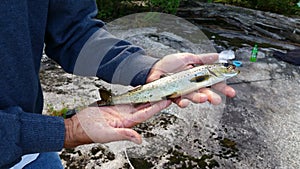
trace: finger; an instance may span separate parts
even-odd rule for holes
[[[181,70],[184,70],[188,68],[192,68],[189,66],[196,64],[209,64],[213,63],[218,60],[218,54],[216,53],[212,53],[196,55],[191,53],[180,53],[176,54],[173,54],[165,56],[164,58],[156,63],[151,70],[146,81],[148,83],[154,80],[155,80],[159,79],[162,74],[173,72],[177,72]]]
[[[213,53],[201,54],[197,55],[189,53],[185,53],[177,56],[179,57],[183,57],[179,60],[182,60],[181,65],[182,63],[181,67],[183,67],[187,65],[196,64],[209,64],[213,63],[218,60],[218,53]],[[178,65],[177,65],[178,67],[180,66]]]
[[[155,114],[168,107],[171,103],[171,101],[169,100],[165,100],[158,102],[154,104],[149,107],[147,107],[136,112],[132,114],[130,118],[126,120],[128,121],[128,124],[127,122],[126,127],[131,127],[137,124],[147,120],[153,116]]]
[[[218,83],[212,86],[212,88],[213,88],[218,91],[219,91],[225,95],[226,96],[230,97],[234,97],[236,94],[235,90],[231,87],[226,84],[225,82],[220,82],[222,83]]]
[[[178,71],[180,71],[190,69],[196,67],[193,65],[188,65],[181,70]]]
[[[192,93],[177,98],[172,100],[175,104],[176,103],[179,107],[184,108],[188,106],[190,101],[194,103],[202,103],[207,101],[208,99],[207,95],[203,93],[196,92],[192,92]]]
[[[118,112],[126,114],[130,113],[128,114],[130,114],[134,113],[142,109],[144,109],[151,106],[151,103],[147,103],[143,104],[140,104],[136,106],[135,106],[131,104],[118,105],[112,106],[115,111]]]
[[[219,57],[220,56],[216,53],[208,53],[206,54],[202,54],[198,55],[199,61],[196,63],[201,64],[211,64],[217,61]]]
[[[190,93],[186,95],[185,95],[181,97],[189,100],[193,102],[194,103],[201,103],[206,102],[208,98],[207,99],[207,95],[202,93],[197,92],[194,92]]]
[[[177,99],[172,99],[173,102],[177,104],[180,108],[184,108],[188,106],[190,102],[188,99],[176,98]]]
[[[131,129],[123,128],[116,128],[114,129],[117,134],[114,136],[113,141],[117,141],[126,140],[131,141],[137,144],[141,144],[142,142],[142,140],[141,135],[140,135],[135,131]]]
[[[172,63],[171,64],[171,66],[165,66],[162,68],[164,68],[166,72],[177,72],[175,71],[186,69],[187,66],[189,65],[196,64],[202,61],[200,59],[199,61],[199,56],[191,53],[177,53],[179,54],[174,54],[166,56],[166,59],[167,61],[169,57],[172,57],[172,60],[168,62]]]
[[[206,94],[209,102],[214,105],[217,105],[221,103],[222,101],[221,97],[219,95],[207,88],[204,88],[200,89],[200,92]]]
[[[153,67],[157,69],[156,71],[165,72],[167,73],[172,72],[176,72],[177,70],[181,70],[185,68],[187,67],[185,66],[196,64],[201,64],[212,63],[218,60],[218,54],[216,53],[199,54],[199,55],[194,54],[190,53],[176,53],[178,54],[173,54],[165,56],[161,61],[157,62],[157,64]],[[165,65],[166,63],[171,65],[172,66]]]
[[[166,73],[176,72],[185,69],[187,65],[192,64],[191,60],[194,58],[197,58],[197,56],[193,54],[189,53],[176,53],[178,54],[174,54],[168,55],[163,58],[154,65],[150,72],[146,81],[148,83],[155,80],[159,79],[161,75],[162,75]]]

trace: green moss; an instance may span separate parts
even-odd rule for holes
[[[219,167],[219,163],[214,159],[214,155],[212,154],[203,154],[202,156],[198,157],[194,157],[186,154],[182,152],[176,150],[172,150],[171,152],[171,156],[167,159],[170,161],[166,164],[165,163],[165,167],[169,167],[174,166],[182,168],[198,168],[202,169]]]
[[[235,146],[237,146],[236,142],[228,138],[224,138],[220,140],[220,145],[223,147],[221,152],[219,153],[219,157],[227,159],[231,158],[238,157],[238,151],[239,151],[237,147]]]
[[[220,141],[221,145],[224,147],[232,149],[236,149],[236,143],[233,141],[227,138],[224,138],[224,139]]]
[[[117,0],[96,0],[98,8],[98,18],[107,21],[130,14],[142,12],[161,12],[175,14],[180,3],[180,0],[167,0],[169,1],[161,0],[140,0],[142,1],[134,0],[121,0],[123,1]]]
[[[65,106],[64,105],[62,109],[56,110],[52,104],[48,104],[46,110],[47,114],[51,115],[52,116],[57,116],[64,117],[65,119],[66,115],[66,114],[69,109],[69,108]]]

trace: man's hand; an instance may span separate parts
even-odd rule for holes
[[[89,107],[81,111],[75,115],[71,118],[65,120],[65,141],[64,148],[70,148],[85,144],[93,143],[105,143],[115,141],[128,140],[138,144],[142,142],[141,136],[135,131],[129,128],[151,118],[155,114],[159,112],[167,107],[172,103],[168,100],[164,100],[154,104],[143,104],[138,107],[134,107],[131,105],[118,105],[114,106],[94,107]]]
[[[168,55],[164,57],[154,65],[149,74],[147,79],[147,83],[155,80],[160,78],[164,74],[176,72],[191,68],[196,64],[201,64],[199,65],[207,64],[211,64],[218,60],[218,53],[212,53],[206,54],[196,55],[189,53],[179,53],[177,54]],[[189,105],[189,100],[195,103],[202,103],[208,101],[213,104],[216,105],[221,103],[221,97],[217,94],[208,88],[203,88],[198,91],[196,91],[181,97],[173,100],[177,105],[181,107],[185,107]],[[211,87],[221,92],[225,95],[229,97],[235,97],[235,90],[224,83],[217,83]]]

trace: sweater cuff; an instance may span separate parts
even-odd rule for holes
[[[146,82],[151,69],[152,69],[153,65],[160,60],[147,56],[145,57],[147,58],[142,58],[146,56],[143,56],[138,59],[137,62],[142,61],[142,63],[137,63],[137,69],[140,70],[135,76],[131,82],[130,85],[133,86],[144,85]],[[143,59],[144,60],[139,60],[139,59]]]
[[[138,52],[131,54],[119,64],[117,68],[113,74],[112,81],[112,83],[117,83],[121,84],[134,86],[143,85],[146,83],[147,78],[150,71],[153,66],[158,60],[157,58],[154,58],[144,54],[143,52]]]
[[[48,152],[59,151],[63,148],[65,131],[64,119],[60,117],[55,117],[29,113],[21,113],[21,143],[23,151],[23,154],[35,153],[38,152]]]

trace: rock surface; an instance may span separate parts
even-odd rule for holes
[[[251,49],[249,45],[235,50],[236,58],[244,63],[240,75],[226,82],[237,90],[237,96],[231,99],[223,97],[223,103],[217,107],[208,103],[200,104],[193,104],[184,109],[180,109],[173,105],[148,121],[134,128],[145,138],[143,144],[138,146],[128,142],[119,142],[102,145],[96,144],[81,146],[74,149],[63,150],[60,154],[66,168],[139,168],[143,169],[150,168],[283,168],[300,168],[300,116],[299,112],[300,106],[300,80],[299,75],[300,71],[298,67],[274,59],[268,49],[260,48],[257,63],[248,62]],[[198,28],[179,18],[168,16],[159,16],[155,14],[150,17],[152,21],[160,17],[159,26],[148,25],[149,21],[145,22],[145,15],[138,15],[121,20],[131,24],[126,25],[113,22],[108,26],[112,33],[144,47],[149,54],[159,57],[176,52],[191,52],[195,53],[214,52],[211,43]],[[44,67],[41,74],[45,98],[45,114],[52,105],[57,109],[68,106],[73,107],[85,105],[98,99],[97,88],[101,86],[111,88],[113,92],[125,91],[128,87],[116,85],[112,86],[95,78],[86,78],[65,74],[59,67],[46,59],[43,63]],[[203,40],[207,45],[201,45]],[[180,29],[175,32],[173,28]]]
[[[300,17],[289,17],[277,14],[250,9],[236,6],[226,5],[219,3],[204,3],[191,0],[192,1],[185,1],[183,7],[178,9],[177,15],[190,20],[200,25],[203,25],[202,29],[207,31],[216,33],[225,38],[231,39],[229,43],[234,44],[236,40],[234,39],[241,39],[244,41],[254,41],[258,43],[271,45],[277,47],[275,48],[290,49],[299,48],[300,38],[299,32],[300,28]]]

